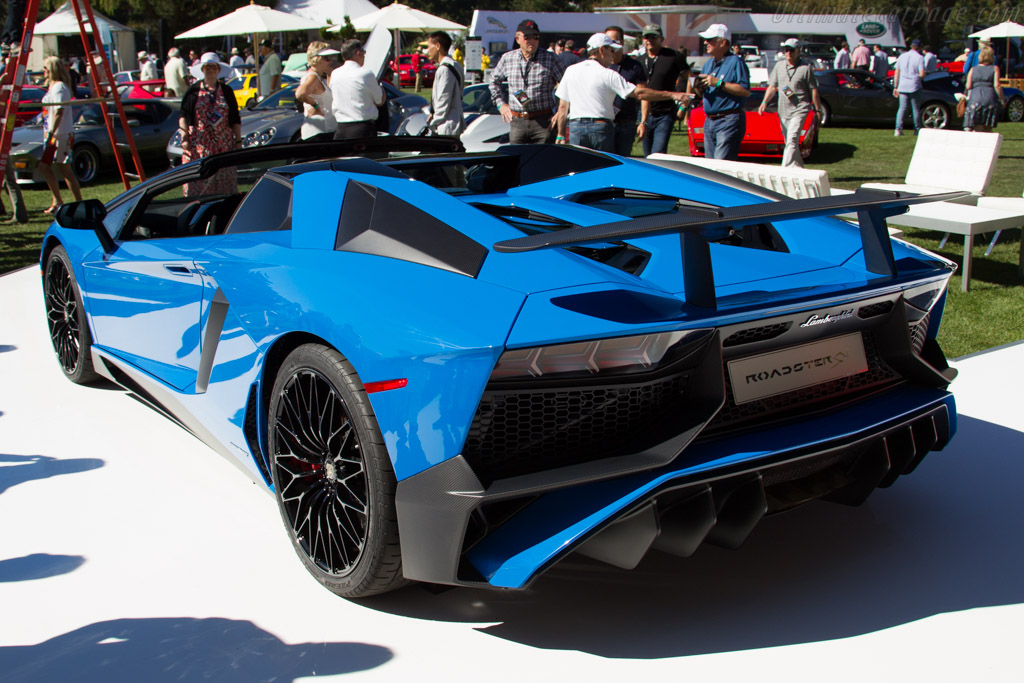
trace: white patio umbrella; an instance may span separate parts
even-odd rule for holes
[[[212,20],[175,36],[176,39],[186,39],[249,34],[255,50],[256,42],[256,34],[265,34],[279,32],[318,30],[326,24],[316,21],[312,21],[296,15],[282,12],[263,6],[254,4],[251,0],[251,4],[237,9],[230,13]]]
[[[1006,50],[1007,70],[1004,76],[1009,78],[1009,39],[1012,37],[1024,37],[1024,25],[1019,24],[1011,21],[1007,21],[971,34],[969,37],[991,39],[1002,38],[1006,38]]]
[[[394,47],[396,56],[400,50],[399,31],[415,31],[419,32],[440,30],[444,31],[455,30],[466,30],[466,26],[454,22],[411,7],[397,2],[373,12],[353,19],[352,23],[356,30],[365,31],[380,27],[394,32]],[[327,30],[340,30],[340,27],[333,27]]]

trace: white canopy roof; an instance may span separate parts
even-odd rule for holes
[[[35,35],[72,34],[78,34],[80,30],[77,18],[69,0],[48,17],[35,25]],[[93,10],[94,16],[98,25],[102,28],[106,26],[111,32],[132,32],[133,30]],[[87,23],[86,28],[90,29]]]
[[[275,9],[283,12],[290,13],[318,22],[322,25],[326,25],[328,20],[334,25],[343,25],[345,16],[349,16],[352,21],[364,15],[377,11],[377,7],[368,0],[281,0]]]

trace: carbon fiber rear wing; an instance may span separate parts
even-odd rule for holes
[[[685,294],[687,304],[713,309],[717,306],[709,243],[699,232],[711,228],[729,227],[736,228],[764,223],[856,212],[868,271],[891,278],[897,273],[885,218],[903,213],[908,205],[937,201],[958,199],[970,193],[958,191],[927,195],[883,190],[859,189],[852,194],[796,200],[790,199],[714,209],[686,208],[674,213],[648,216],[585,227],[578,227],[502,241],[493,244],[497,252],[514,253],[551,248],[678,233],[681,238]]]

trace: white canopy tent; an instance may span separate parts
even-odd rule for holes
[[[353,24],[356,30],[363,31],[378,29],[385,29],[394,32],[394,41],[393,46],[396,58],[401,49],[400,31],[413,31],[420,32],[440,30],[445,31],[463,31],[467,27],[457,23],[408,6],[398,2],[392,4],[353,20]],[[338,30],[333,28],[327,30]]]
[[[1010,38],[1015,37],[1024,37],[1024,25],[1019,24],[1011,21],[1007,21],[971,34],[969,37],[992,40],[1002,38],[1006,39],[1006,50],[1005,54],[1007,71],[1002,75],[1009,78],[1009,60],[1010,56],[1009,43]]]
[[[40,70],[45,57],[58,54],[57,37],[63,35],[79,37],[80,31],[77,18],[69,0],[48,17],[36,24],[35,33],[32,39],[32,53],[29,57],[28,70]],[[137,63],[134,31],[94,10],[93,14],[100,29],[103,46],[112,48],[111,61],[112,71],[124,70],[137,68]],[[79,47],[76,51],[81,52],[83,48]]]
[[[275,8],[279,11],[294,14],[309,20],[315,21],[323,25],[331,24],[337,26],[342,26],[344,22],[344,17],[348,16],[353,22],[359,17],[377,11],[377,7],[368,0],[281,0]]]

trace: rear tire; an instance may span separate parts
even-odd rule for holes
[[[44,299],[50,336],[58,361],[65,376],[75,384],[89,384],[99,379],[99,375],[94,371],[91,354],[91,335],[82,303],[82,299],[69,258],[64,248],[59,246],[52,250],[47,258],[43,276]]]
[[[1006,117],[1009,122],[1021,122],[1024,118],[1024,97],[1014,96],[1008,102],[1006,108]]]
[[[79,183],[83,185],[90,183],[95,180],[99,173],[100,159],[98,150],[92,146],[85,143],[74,148],[72,155],[72,169]]]
[[[830,107],[827,102],[823,101],[821,103],[820,115],[821,114],[819,123],[822,128],[831,124],[831,111]]]
[[[319,582],[334,593],[347,598],[361,598],[390,591],[404,585],[395,501],[396,479],[368,397],[351,364],[337,350],[311,343],[296,348],[283,362],[273,386],[268,419],[272,477],[279,509],[293,545],[304,566]]]

